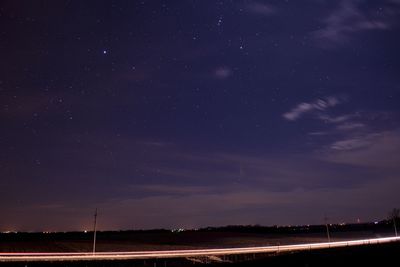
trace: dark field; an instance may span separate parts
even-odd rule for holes
[[[97,236],[97,251],[127,251],[184,249],[238,247],[293,244],[327,241],[325,226],[278,227],[238,226],[231,227],[210,228],[193,231],[173,232],[165,230],[141,231],[99,232]],[[1,266],[122,266],[164,267],[169,266],[262,266],[346,266],[350,265],[361,266],[387,266],[389,262],[395,261],[400,253],[400,243],[372,245],[367,246],[291,253],[268,254],[234,255],[222,257],[211,257],[147,260],[93,261],[71,262],[58,262],[0,263]],[[9,233],[0,235],[0,252],[91,252],[93,233],[71,232],[69,233]],[[330,226],[331,241],[335,241],[393,236],[393,232],[390,223],[382,223],[378,224],[362,224],[341,226],[335,225]]]
[[[96,251],[122,251],[157,250],[208,248],[237,247],[276,245],[317,242],[326,242],[327,238],[324,226],[296,227],[251,227],[233,226],[235,227],[210,228],[193,231],[173,232],[165,230],[141,231],[97,232]],[[68,233],[9,233],[0,235],[0,252],[85,252],[92,251],[93,239],[93,233],[72,232]],[[349,225],[345,226],[334,225],[330,227],[331,241],[337,241],[354,239],[383,237],[393,235],[390,224],[383,223],[378,225],[370,224]]]

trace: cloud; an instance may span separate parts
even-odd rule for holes
[[[327,123],[341,123],[349,120],[355,116],[356,115],[349,114],[333,117],[329,116],[325,114],[321,114],[319,117],[319,119]]]
[[[349,123],[344,123],[337,125],[336,129],[338,130],[345,131],[359,129],[366,127],[366,125],[362,123],[358,122],[347,122]]]
[[[331,116],[324,114],[319,115],[319,119],[324,122],[324,129],[310,132],[308,135],[313,136],[325,136],[325,139],[329,142],[324,149],[338,151],[348,151],[362,149],[368,147],[383,133],[398,128],[399,124],[394,122],[398,121],[396,113],[381,111],[368,112],[362,111],[358,111],[354,113],[337,116]],[[324,139],[319,139],[320,141]]]
[[[332,138],[340,138],[339,140],[335,141],[329,145],[330,149],[340,149],[351,148],[356,147],[361,145],[360,136],[363,137],[366,135],[371,133],[371,130],[368,124],[368,120],[359,112],[352,114],[348,114],[337,116],[331,116],[324,114],[319,114],[318,119],[324,122],[323,126],[325,130],[321,130],[313,131],[308,133],[309,136],[317,136],[324,137],[327,139],[332,140]]]
[[[273,6],[269,4],[256,2],[253,2],[246,5],[246,10],[254,14],[257,14],[265,16],[269,16],[275,13],[276,13],[276,8]]]
[[[275,192],[266,190],[262,187],[254,188],[238,188],[232,191],[206,194],[201,193],[184,195],[154,195],[141,198],[136,198],[132,196],[118,196],[112,199],[104,199],[96,204],[99,210],[100,220],[99,229],[104,230],[176,228],[194,228],[210,226],[241,224],[281,225],[288,224],[320,224],[324,213],[328,213],[332,223],[341,222],[356,222],[357,217],[367,221],[385,218],[388,207],[399,200],[398,189],[400,185],[400,180],[395,177],[372,180],[356,188],[317,188],[310,191],[301,189],[289,192]],[[93,203],[81,202],[76,206],[69,204],[68,209],[56,209],[52,210],[32,209],[23,206],[13,207],[5,207],[4,212],[8,216],[0,223],[0,229],[9,230],[15,230],[32,229],[32,225],[37,225],[36,230],[65,230],[79,230],[90,229],[92,221],[90,216],[93,211]],[[19,214],[19,220],[12,221],[15,216]]]
[[[28,92],[21,92],[9,90],[4,90],[0,99],[0,104],[3,108],[0,112],[0,119],[3,120],[18,121],[36,117],[49,116],[49,110],[52,115],[61,113],[59,108],[67,105],[73,105],[79,102],[80,98],[76,97],[69,93],[63,92],[49,92],[45,95],[41,95],[36,89],[27,87],[31,90]]]
[[[25,188],[20,188],[20,182],[13,185],[22,193],[18,195],[13,194],[12,181],[1,181],[6,198],[11,201],[19,201],[23,204],[15,208],[0,203],[0,207],[8,217],[0,223],[0,230],[11,224],[18,229],[52,229],[52,223],[63,229],[74,230],[87,228],[91,225],[87,215],[92,213],[94,207],[98,207],[102,215],[101,229],[113,229],[152,228],[165,227],[170,228],[233,224],[263,224],[316,223],[327,207],[345,212],[339,216],[348,217],[360,203],[369,206],[374,205],[378,211],[388,203],[378,203],[368,199],[358,202],[359,198],[351,193],[357,192],[373,194],[381,199],[394,199],[398,195],[376,192],[379,187],[394,189],[396,181],[387,180],[387,174],[382,175],[380,171],[370,171],[368,167],[349,166],[349,161],[356,160],[358,155],[345,158],[339,156],[339,152],[351,153],[356,151],[329,151],[322,159],[307,151],[298,155],[277,153],[260,155],[254,155],[245,153],[197,151],[173,145],[158,145],[162,140],[145,141],[128,137],[113,140],[107,136],[82,136],[82,141],[78,146],[84,148],[83,153],[74,146],[65,137],[50,143],[47,149],[58,153],[49,153],[52,157],[42,161],[49,161],[48,175],[54,178],[35,189],[36,199],[31,199],[24,192],[33,188],[29,184],[41,182],[34,179],[27,179]],[[30,216],[47,213],[58,223],[50,222],[47,216],[36,216],[34,221],[24,220]],[[70,183],[70,177],[81,177],[79,186]],[[112,155],[104,150],[104,140],[109,140],[108,146],[110,150],[115,151]],[[68,156],[73,159],[67,166],[60,155]],[[47,207],[45,203],[56,203],[60,208]],[[340,202],[331,202],[332,196],[340,196]],[[364,210],[363,216],[372,216],[372,210]],[[38,206],[35,210],[29,209],[27,203]],[[392,151],[390,160],[394,161],[396,151]],[[387,148],[394,144],[389,137]],[[18,166],[24,159],[18,158],[16,162]],[[377,153],[381,160],[385,160],[381,153]],[[29,171],[36,172],[25,164]],[[54,188],[63,188],[62,193]],[[352,203],[351,207],[347,206],[346,202]],[[3,176],[8,177],[2,168]],[[295,216],[301,212],[304,216]],[[90,187],[95,182],[96,188]],[[393,171],[391,176],[399,172]]]
[[[215,77],[217,77],[219,79],[226,79],[232,75],[232,70],[229,68],[225,66],[221,66],[221,67],[216,68],[214,72]]]
[[[313,136],[325,136],[329,134],[329,132],[325,131],[315,131],[317,132],[312,132],[308,133],[308,135]]]
[[[315,111],[322,111],[335,106],[341,103],[342,101],[339,97],[329,96],[324,99],[320,99],[313,101],[315,102],[308,103],[304,102],[299,104],[291,110],[290,111],[283,114],[282,116],[286,119],[290,121],[294,121],[302,117],[305,113],[309,113]]]
[[[136,185],[131,187],[135,191],[139,191],[148,193],[152,193],[166,195],[172,195],[203,194],[211,192],[212,192],[211,188],[206,186],[196,186],[178,185],[156,184],[153,184],[149,185]]]
[[[132,224],[127,222],[127,217],[132,216],[135,228],[158,228],[162,227],[171,228],[195,228],[213,225],[254,224],[272,225],[277,224],[307,224],[320,223],[324,213],[329,212],[332,222],[339,222],[344,220],[348,222],[355,222],[358,217],[366,221],[380,219],[385,216],[386,209],[399,199],[398,194],[399,179],[388,178],[369,181],[358,188],[343,188],[303,190],[297,190],[290,192],[273,192],[260,188],[237,188],[237,190],[218,193],[204,194],[195,194],[180,196],[165,195],[145,197],[140,199],[134,198],[118,198],[106,201],[100,205],[103,217],[108,219],[103,219],[102,227],[111,229],[118,225],[119,228],[132,228]],[[130,214],[141,214],[134,217]]]
[[[342,0],[340,3],[339,8],[334,11],[323,21],[324,26],[320,29],[312,33],[314,38],[321,46],[329,46],[342,44],[348,41],[355,33],[376,30],[385,30],[390,28],[391,26],[388,19],[383,19],[386,17],[381,16],[366,14],[359,5],[364,1],[350,0]]]
[[[147,140],[146,141],[140,140],[139,142],[138,140],[138,145],[142,145],[152,147],[162,147],[171,146],[175,144],[168,142],[155,141]]]
[[[367,134],[369,135],[357,137],[349,139],[341,140],[334,142],[331,146],[331,148],[335,150],[339,150],[343,151],[359,149],[368,147],[373,143],[375,138],[379,135],[377,134]]]
[[[397,172],[400,171],[399,167],[400,157],[400,130],[392,130],[368,134],[364,136],[360,136],[356,138],[338,141],[332,144],[332,150],[326,152],[323,157],[327,160],[331,162],[355,165],[356,166],[374,167],[381,168],[381,172],[387,172],[391,170],[391,168],[397,168]]]

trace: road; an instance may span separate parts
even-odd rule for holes
[[[196,257],[209,256],[216,256],[242,254],[271,253],[293,251],[309,250],[355,246],[374,244],[378,244],[394,242],[400,242],[400,237],[385,237],[387,238],[382,238],[355,240],[335,242],[315,243],[277,246],[250,247],[240,248],[203,249],[185,250],[151,251],[119,252],[99,252],[95,254],[91,253],[0,253],[0,262],[23,261],[23,262],[32,261],[70,261],[93,260],[117,260],[140,259],[174,258]]]

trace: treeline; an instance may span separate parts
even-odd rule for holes
[[[289,226],[272,226],[250,225],[227,225],[229,226],[215,227],[209,227],[197,229],[181,229],[178,231],[166,229],[140,230],[107,231],[98,231],[98,234],[110,238],[119,238],[126,235],[127,236],[140,233],[143,234],[164,234],[169,233],[174,234],[182,234],[186,232],[219,232],[242,233],[284,234],[299,233],[320,233],[326,231],[326,225],[311,225]],[[2,241],[13,240],[24,240],[24,241],[37,239],[46,240],[62,239],[65,240],[91,240],[93,237],[93,232],[77,232],[35,232],[1,233],[0,237]],[[392,226],[392,222],[388,220],[384,220],[379,222],[348,224],[329,224],[329,231],[334,232],[372,231],[381,232],[386,230],[390,230]]]

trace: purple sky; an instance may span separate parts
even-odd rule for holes
[[[0,4],[0,231],[15,230],[82,230],[91,228],[94,210],[99,209],[99,229],[184,228],[238,224],[285,225],[322,223],[326,214],[335,223],[384,219],[392,208],[400,206],[400,0],[347,0],[337,1],[312,0],[300,1],[140,1],[26,1],[4,0]]]

